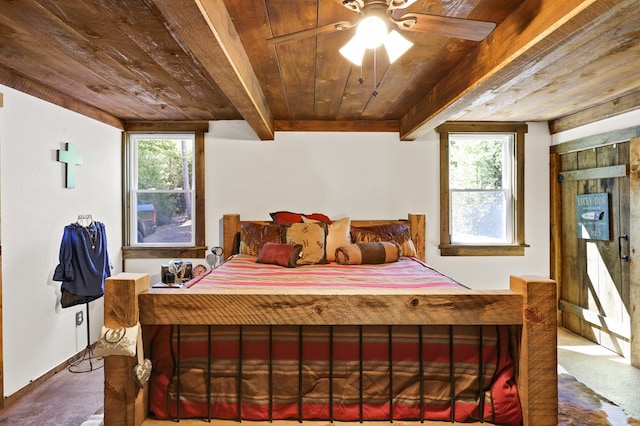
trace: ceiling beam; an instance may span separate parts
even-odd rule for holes
[[[261,140],[274,140],[273,118],[247,54],[243,47],[223,0],[146,0],[149,4],[154,6],[162,15],[175,39],[215,82]]]
[[[477,48],[474,52],[463,61],[445,78],[438,83],[428,95],[419,102],[400,120],[400,140],[413,140],[446,121],[452,119],[479,104],[485,102],[492,97],[491,90],[506,79],[521,72],[526,64],[552,49],[568,35],[564,25],[596,3],[601,6],[593,10],[594,17],[604,7],[603,3],[610,3],[610,7],[622,7],[635,0],[542,0],[527,0],[498,26]]]
[[[274,125],[276,131],[304,131],[327,132],[399,132],[398,121],[394,120],[380,120],[376,121],[368,120],[353,121],[335,120],[275,120]]]
[[[555,134],[604,119],[612,117],[640,109],[640,91],[638,91],[595,106],[554,120],[549,121],[549,129],[551,134]]]
[[[6,86],[69,110],[122,130],[124,127],[122,120],[104,111],[42,84],[22,76],[7,68],[0,66],[0,83]]]

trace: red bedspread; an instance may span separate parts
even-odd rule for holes
[[[442,326],[164,326],[152,328],[151,349],[153,371],[150,383],[150,409],[156,418],[193,417],[257,420],[288,419],[353,421],[362,420],[425,420],[464,421],[480,419],[500,424],[521,424],[520,406],[514,380],[514,364],[509,351],[509,332],[505,327]],[[400,262],[381,265],[316,265],[288,269],[277,266],[256,264],[254,257],[238,256],[209,274],[192,280],[187,286],[215,286],[219,290],[237,291],[239,287],[252,289],[282,287],[331,291],[354,288],[386,289],[392,294],[421,288],[463,288],[459,284],[429,268],[417,259],[402,258]]]
[[[256,258],[248,255],[236,255],[216,269],[200,277],[195,278],[185,285],[189,287],[195,285],[199,287],[213,285],[218,289],[243,287],[251,290],[269,287],[301,288],[303,293],[305,288],[313,287],[314,291],[321,289],[330,291],[344,289],[363,289],[374,288],[378,290],[386,289],[393,293],[418,289],[464,289],[462,285],[429,267],[416,258],[403,257],[398,262],[370,265],[341,265],[334,263],[319,265],[307,265],[295,268],[285,268],[277,265],[259,264],[255,262]]]

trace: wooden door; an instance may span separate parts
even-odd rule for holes
[[[630,275],[630,240],[629,176],[628,172],[629,156],[629,143],[627,138],[627,142],[609,143],[598,143],[594,146],[571,145],[567,152],[557,147],[555,157],[552,149],[552,159],[558,172],[552,179],[557,179],[558,190],[552,190],[552,222],[555,215],[560,224],[551,230],[561,234],[553,236],[560,244],[552,251],[558,258],[552,262],[559,284],[559,306],[563,326],[625,357],[630,357],[631,326]],[[581,221],[579,204],[584,205],[584,198],[588,203],[593,197],[579,197],[584,194],[600,194],[597,198],[607,201],[608,225],[601,224],[610,234],[605,238],[584,232],[585,223]],[[591,140],[584,144],[593,145],[595,141]]]

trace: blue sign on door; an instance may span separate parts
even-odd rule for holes
[[[610,240],[609,211],[609,193],[599,193],[597,194],[586,194],[578,195],[576,200],[577,220],[577,237],[583,239],[606,240]]]

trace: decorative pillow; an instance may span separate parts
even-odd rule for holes
[[[351,244],[351,236],[350,232],[351,226],[351,221],[349,217],[347,217],[334,221],[328,225],[328,229],[326,245],[326,254],[328,262],[335,262],[335,252],[337,248],[346,245]],[[306,216],[302,218],[304,223],[316,223],[319,221],[308,218]]]
[[[302,251],[300,257],[297,262],[297,265],[319,264],[323,264],[327,263],[326,256],[326,246],[327,224],[322,222],[315,223],[284,223],[280,225],[281,241],[288,244],[298,244],[302,245]]]
[[[262,247],[256,263],[273,264],[290,268],[295,267],[297,262],[300,257],[302,249],[302,245],[298,244],[288,244],[268,242]]]
[[[297,213],[286,211],[280,211],[276,212],[270,213],[274,223],[280,224],[281,223],[302,223],[304,217],[326,223],[331,224],[332,222],[330,218],[323,214],[317,213],[307,214]]]
[[[393,241],[399,244],[402,251],[401,256],[415,257],[417,254],[415,246],[412,240],[409,226],[404,224],[388,224],[362,227],[351,227],[351,236],[353,243],[366,242],[374,242]]]
[[[279,225],[271,224],[264,224],[249,222],[241,224],[239,254],[246,254],[254,256],[258,256],[263,246],[268,242],[281,243],[279,228]]]
[[[371,264],[378,264],[396,262],[399,260],[401,254],[399,245],[395,242],[368,242],[364,243],[359,243],[342,246],[336,249],[335,257],[337,263],[344,265]]]
[[[95,348],[95,355],[100,356],[119,355],[132,357],[136,355],[137,341],[140,328],[140,324],[139,323],[131,327],[118,327],[110,328],[103,325],[100,336]]]

